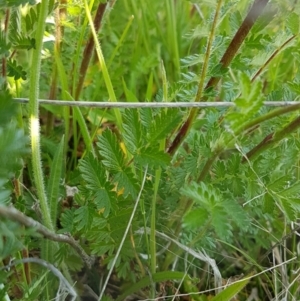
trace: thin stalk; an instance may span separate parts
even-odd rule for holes
[[[224,54],[220,61],[223,68],[227,68],[235,56],[249,32],[252,27],[257,19],[262,13],[269,0],[255,0],[246,17],[238,30]],[[195,110],[191,110],[189,116],[180,129],[168,150],[169,154],[173,155],[181,144],[189,132],[196,115]],[[219,77],[212,77],[206,85],[204,90],[215,88],[219,82],[221,78]],[[205,95],[200,101],[207,101],[208,98]],[[202,90],[201,93],[199,91],[200,98],[202,94]]]
[[[86,15],[82,24],[80,24],[80,33],[76,48],[77,48],[73,59],[74,63],[72,67],[71,77],[72,79],[72,86],[70,87],[71,95],[75,95],[78,79],[78,73],[79,73],[78,69],[80,57],[82,56],[81,53],[81,46],[83,45],[86,31],[87,23],[88,25],[88,19]],[[91,10],[94,4],[94,0],[90,0],[89,8]]]
[[[123,42],[127,35],[129,29],[132,24],[134,17],[134,15],[131,15],[129,18],[129,19],[122,34],[121,35],[120,39],[119,39],[117,44],[113,51],[113,52],[110,57],[107,64],[107,66],[109,69],[119,49],[122,45]]]
[[[59,54],[60,54],[61,48],[61,44],[63,33],[64,31],[62,25],[61,27],[62,22],[66,19],[66,0],[61,0],[60,2],[61,8],[55,10],[55,41],[54,45],[55,51]],[[53,65],[50,89],[49,95],[49,99],[56,99],[57,87],[57,68],[56,63],[54,60]],[[53,129],[54,121],[54,115],[51,111],[47,111],[46,133],[46,135],[50,135]]]
[[[269,134],[256,146],[246,154],[246,158],[243,158],[242,162],[246,162],[247,158],[249,160],[257,156],[263,151],[269,148],[281,140],[286,136],[298,129],[300,126],[300,117],[297,117],[296,119],[291,122],[286,126],[279,131],[277,132],[273,132]]]
[[[278,117],[284,114],[292,112],[300,109],[300,104],[296,104],[295,106],[278,108],[262,116],[260,116],[248,122],[243,125],[238,129],[236,131],[233,136],[228,137],[230,138],[225,139],[224,143],[219,147],[207,161],[204,166],[198,178],[198,182],[203,181],[208,172],[209,172],[210,168],[214,162],[219,156],[221,153],[225,151],[227,146],[234,140],[234,138],[246,131],[260,124],[261,123],[271,119],[275,117]],[[271,138],[267,136],[265,139],[265,143],[269,139]]]
[[[46,227],[53,231],[54,229],[51,221],[49,208],[45,188],[42,167],[40,140],[40,133],[39,112],[38,107],[39,85],[40,77],[41,57],[46,18],[47,16],[49,0],[44,0],[41,2],[40,13],[36,33],[36,49],[33,50],[32,61],[30,76],[29,103],[30,129],[29,128],[31,141],[32,159],[33,175],[40,204],[43,222]],[[47,254],[47,260],[49,254]]]
[[[113,260],[107,276],[99,296],[98,301],[101,301],[102,299],[109,280],[119,256],[122,248],[124,244],[126,238],[131,226],[132,226],[132,222],[134,217],[143,191],[148,169],[147,165],[144,172],[143,180],[142,181],[140,190],[138,195],[131,215],[129,219],[128,223],[121,241],[117,251]]]
[[[176,79],[178,75],[180,70],[180,61],[178,47],[178,40],[177,36],[178,32],[176,26],[175,2],[174,0],[166,0],[167,21],[167,32],[168,42],[168,46],[171,47],[170,52],[172,54],[174,66],[175,66],[175,70],[176,78],[175,76]]]
[[[42,216],[42,220],[44,224],[49,230],[54,231],[54,229],[51,218],[45,187],[42,166],[40,139],[40,129],[38,103],[41,62],[41,56],[43,44],[43,38],[44,34],[49,2],[48,0],[43,0],[41,4],[36,33],[36,47],[33,51],[32,56],[32,62],[30,75],[29,104],[30,127],[29,129],[31,141],[32,159],[33,176],[37,192]],[[54,255],[53,244],[46,242],[42,242],[42,255],[46,261],[53,261],[49,259]],[[49,299],[50,297],[50,290],[49,285],[46,285],[44,293],[44,298]]]
[[[151,212],[151,224],[150,239],[150,243],[151,269],[151,273],[154,274],[156,273],[156,234],[155,236],[156,228],[156,204],[158,191],[161,175],[161,168],[158,168],[155,172],[155,178],[153,195],[152,199]]]
[[[97,35],[92,19],[92,18],[89,7],[88,6],[87,0],[84,0],[86,14],[89,21],[89,22],[94,40],[97,56],[100,64],[103,75],[104,80],[109,95],[110,101],[115,102],[117,102],[117,100],[113,87],[106,65],[105,61]],[[122,117],[120,111],[117,109],[113,109],[116,120],[117,125],[120,131],[122,130]]]
[[[217,23],[218,18],[223,0],[219,0],[217,6],[213,21],[212,26],[208,40],[206,50],[204,61],[201,74],[196,96],[195,97],[195,102],[201,101],[203,90],[205,80],[207,72],[209,60],[211,52],[213,40],[214,39]],[[187,119],[179,131],[168,151],[172,155],[173,155],[188,133],[198,113],[199,109],[195,108],[192,108]]]
[[[268,59],[260,68],[255,74],[252,78],[251,81],[252,82],[263,72],[270,63],[277,55],[278,54],[284,49],[287,44],[291,42],[291,41],[297,37],[297,35],[294,35],[289,38],[278,48],[272,54]]]
[[[150,241],[150,245],[151,267],[151,272],[153,276],[156,272],[156,207],[158,191],[161,178],[161,174],[162,170],[163,169],[159,168],[155,171],[155,175],[154,192],[152,202],[151,220]],[[161,65],[162,74],[163,86],[163,101],[167,101],[168,97],[168,86],[166,73],[162,60]],[[166,143],[166,139],[163,139],[160,143],[160,150],[164,151]],[[154,288],[152,294],[153,299],[155,296],[155,288]]]
[[[84,80],[86,75],[87,71],[94,49],[94,39],[92,34],[91,34],[87,43],[86,44],[82,57],[83,57],[79,71],[79,78],[76,89],[75,96],[75,100],[78,100],[83,87]],[[106,3],[102,3],[100,2],[97,9],[94,19],[94,23],[95,31],[98,32],[100,28],[107,5],[107,1]]]

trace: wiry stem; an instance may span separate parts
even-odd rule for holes
[[[255,0],[252,6],[243,22],[235,35],[223,56],[220,61],[223,68],[227,68],[235,56],[246,37],[257,19],[262,13],[269,0]],[[181,144],[187,135],[191,127],[195,117],[196,113],[192,110],[187,120],[183,124],[173,142],[169,148],[168,151],[169,154],[173,155]],[[215,88],[220,80],[220,77],[212,77],[208,82],[204,90]],[[204,96],[200,101],[206,101],[208,97]]]
[[[269,134],[256,146],[246,154],[246,156],[247,157],[242,159],[242,162],[246,162],[246,158],[249,160],[250,159],[257,156],[260,153],[268,148],[269,148],[284,138],[284,137],[293,132],[300,127],[300,117],[298,117],[290,123],[279,131],[277,132],[273,132]]]
[[[90,34],[90,36],[83,53],[83,57],[80,68],[79,73],[79,78],[76,89],[75,96],[75,100],[79,100],[78,99],[82,90],[83,85],[87,70],[94,50],[95,42],[94,44],[94,39],[92,34]],[[96,32],[98,32],[100,28],[103,18],[104,13],[107,6],[107,1],[106,3],[102,3],[100,2],[97,9],[94,19],[94,25]]]

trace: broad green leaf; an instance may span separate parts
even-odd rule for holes
[[[124,91],[125,92],[126,100],[129,102],[138,102],[138,100],[135,94],[129,90],[124,79],[125,78],[122,78],[122,82]],[[137,110],[132,110],[135,111]]]
[[[99,141],[97,144],[99,148],[100,155],[104,157],[103,158],[102,163],[107,167],[113,171],[116,172],[122,171],[125,164],[124,154],[123,153],[117,140],[117,137],[110,130],[106,130],[102,135],[103,136],[99,136]]]

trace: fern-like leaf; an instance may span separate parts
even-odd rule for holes
[[[106,179],[105,170],[103,165],[95,158],[91,154],[87,156],[87,157],[80,161],[79,168],[81,172],[83,178],[86,182],[86,187],[90,189],[92,193],[92,197],[93,197],[96,203],[98,210],[104,210],[103,215],[104,213],[105,218],[109,213],[111,209],[111,203],[115,198],[115,194],[116,193],[112,192],[113,187]]]
[[[124,188],[124,197],[127,197],[129,193],[130,194],[135,198],[137,196],[138,190],[138,185],[136,180],[130,168],[126,168],[122,171],[119,171],[119,172],[115,174],[114,179],[117,184],[119,192],[120,190],[121,192]]]
[[[138,154],[137,153],[134,157],[135,162],[139,163],[140,165],[145,166],[148,164],[151,167],[163,167],[168,165],[166,164],[169,164],[171,158],[168,154],[153,147],[143,147]]]
[[[241,96],[235,100],[236,107],[235,111],[231,112],[227,114],[226,118],[229,122],[233,130],[236,131],[246,122],[258,112],[262,106],[263,102],[262,91],[262,82],[260,81],[251,82],[250,78],[243,72],[239,78],[240,82]]]
[[[7,75],[11,77],[14,77],[15,80],[17,80],[21,78],[24,80],[26,80],[27,76],[26,72],[24,71],[22,66],[16,64],[18,63],[14,60],[10,59],[8,60],[7,61]]]
[[[171,133],[179,122],[180,122],[181,118],[177,110],[168,110],[167,112],[163,111],[158,115],[156,117],[154,121],[151,126],[149,133],[149,143],[151,144],[155,144],[162,139],[166,139],[167,135]]]
[[[189,212],[184,216],[183,225],[185,228],[195,230],[193,229],[198,229],[205,225],[209,218],[209,213],[206,209],[202,207],[203,208],[197,208]]]
[[[99,141],[97,144],[99,148],[100,155],[104,157],[103,158],[102,163],[107,167],[113,171],[117,172],[122,171],[125,164],[124,154],[123,154],[116,137],[109,129],[102,134],[102,136],[99,136]]]
[[[228,220],[228,216],[225,211],[224,208],[218,205],[219,206],[214,206],[211,211],[212,224],[216,233],[220,238],[225,240],[229,238],[232,234],[231,229],[232,229],[231,225]]]
[[[142,146],[142,132],[140,120],[138,110],[126,110],[123,116],[123,121],[124,121],[123,125],[124,131],[123,135],[125,143],[129,151],[133,154]]]
[[[85,205],[87,206],[82,206],[75,211],[74,214],[74,223],[75,223],[77,227],[76,226],[77,231],[81,231],[81,230],[85,231],[89,230],[92,224],[93,218],[95,214],[93,208],[90,207],[92,206]]]

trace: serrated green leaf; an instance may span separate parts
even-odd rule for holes
[[[138,185],[136,180],[130,168],[125,168],[124,171],[121,171],[116,174],[114,178],[115,182],[117,183],[118,189],[119,190],[125,189],[124,190],[124,197],[127,197],[129,193],[130,194],[131,194],[134,199],[137,195],[138,191]]]
[[[123,135],[125,144],[130,152],[133,154],[142,146],[142,137],[141,122],[140,122],[138,110],[130,110],[126,109],[124,114],[123,117],[123,126],[124,130]]]
[[[156,116],[154,121],[152,123],[151,127],[149,131],[149,143],[152,144],[159,142],[161,139],[165,139],[172,131],[177,126],[181,119],[180,115],[179,115],[177,110],[168,110],[167,112],[163,111],[158,115]]]
[[[250,225],[251,220],[250,219],[246,211],[247,210],[244,210],[242,206],[237,203],[236,200],[233,199],[229,200],[225,200],[221,203],[226,212],[228,217],[236,223],[238,227],[242,229],[247,230]]]
[[[67,232],[69,233],[73,233],[74,227],[74,216],[75,209],[73,208],[65,210],[61,215],[60,222],[60,223],[63,228],[64,229],[59,230],[58,233],[63,233]]]
[[[205,184],[202,182],[199,184],[193,182],[188,185],[185,185],[182,189],[181,187],[180,191],[183,195],[188,197],[192,199],[199,204],[203,204],[203,203],[207,205],[208,204],[208,200],[204,198],[204,194],[203,192],[206,188]]]
[[[204,205],[211,207],[215,206],[215,204],[220,202],[221,200],[219,193],[217,193],[213,187],[205,184],[204,182],[199,183],[192,182],[185,186],[180,190],[182,194],[192,199],[199,204]]]
[[[238,132],[239,128],[252,117],[260,110],[263,104],[262,89],[263,86],[261,81],[257,81],[251,82],[250,78],[244,73],[240,73],[239,80],[241,92],[241,96],[235,100],[236,108],[232,110],[226,115],[226,119],[230,124],[233,130],[235,130]]]
[[[106,185],[106,178],[104,166],[95,158],[90,154],[80,161],[79,165],[79,169],[81,173],[82,178],[87,182],[86,186],[94,192],[96,192],[100,189],[103,189]]]
[[[231,231],[232,227],[228,221],[228,216],[225,211],[221,206],[216,206],[211,210],[212,224],[213,226],[216,232],[216,233],[220,239],[224,239],[225,240],[232,236],[232,232]]]
[[[34,38],[32,38],[24,36],[17,34],[12,37],[11,41],[15,49],[26,50],[35,49],[35,44],[36,42]]]
[[[208,212],[205,208],[196,208],[187,213],[184,217],[183,222],[183,227],[188,228],[186,229],[191,229],[195,230],[204,226],[206,222],[210,219],[210,216]]]
[[[217,65],[213,67],[213,68],[209,73],[210,76],[213,77],[221,77],[225,75],[223,74],[226,74],[228,70],[228,68],[224,68],[223,64],[217,64]]]
[[[111,208],[111,202],[113,202],[115,198],[114,192],[112,192],[114,186],[109,182],[107,181],[105,173],[105,169],[103,165],[95,158],[90,153],[86,158],[82,159],[79,164],[79,169],[83,178],[86,182],[86,187],[91,190],[92,195],[95,199],[98,210],[103,210],[104,208],[103,214],[106,218],[110,212]]]
[[[151,126],[151,122],[152,124],[153,118],[152,109],[150,108],[142,108],[140,111],[140,117],[141,123],[144,127],[145,129],[149,129]]]
[[[76,223],[76,229],[79,231],[83,230],[86,231],[89,229],[92,223],[94,214],[94,208],[93,210],[90,206],[86,205],[87,206],[82,206],[75,211],[74,214],[74,223]]]
[[[22,66],[16,64],[18,63],[14,60],[10,59],[8,60],[7,61],[7,75],[11,77],[14,77],[15,80],[17,80],[21,78],[24,80],[26,80],[27,76],[27,73],[24,71]]]
[[[124,155],[120,147],[116,137],[110,130],[106,130],[102,135],[103,136],[99,136],[99,141],[97,144],[99,148],[100,155],[104,157],[103,158],[102,163],[107,167],[113,171],[116,172],[122,171],[123,167],[124,167],[125,163]]]
[[[103,216],[106,218],[109,214],[111,209],[111,205],[112,203],[116,198],[115,193],[111,191],[109,191],[105,189],[99,189],[95,194],[95,202],[97,206],[97,209],[102,212],[103,210]]]
[[[151,167],[163,167],[167,166],[170,162],[171,158],[168,154],[153,147],[145,147],[141,149],[139,153],[137,153],[134,157],[134,161],[144,166],[148,165]]]
[[[267,192],[264,196],[263,207],[263,212],[266,213],[272,214],[274,211],[275,207],[275,203],[273,197],[268,193]]]
[[[281,196],[288,197],[295,197],[300,195],[300,181],[299,181],[295,183],[289,187],[285,189],[279,193]],[[287,185],[287,181],[285,184]]]
[[[99,243],[98,245],[95,245],[92,251],[92,255],[93,254],[100,256],[106,254],[108,252],[110,252],[114,250],[115,248],[114,244],[110,244],[104,245]]]
[[[284,198],[280,198],[280,203],[283,210],[285,214],[289,221],[295,221],[296,219],[296,212],[292,205],[289,201],[288,199]]]

